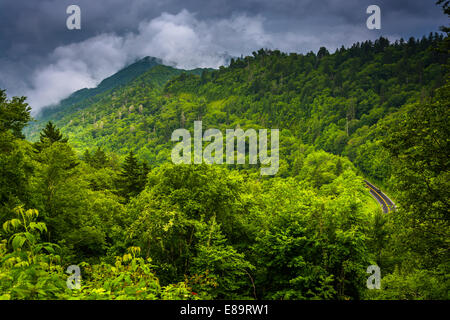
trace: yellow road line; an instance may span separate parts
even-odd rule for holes
[[[388,212],[390,211],[390,207],[382,196],[375,190],[371,187],[369,186],[371,185],[365,184],[380,197],[386,205],[386,207]]]

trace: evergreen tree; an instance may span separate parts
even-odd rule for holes
[[[319,52],[318,50],[317,56],[319,59],[329,55],[329,54],[328,50],[324,47],[320,47]]]
[[[106,166],[108,161],[106,154],[99,146],[93,156],[94,166],[94,168],[98,168],[96,169],[102,168]]]
[[[40,141],[43,143],[47,137],[51,142],[52,143],[59,141],[60,142],[67,142],[69,138],[63,138],[63,136],[59,129],[50,121],[49,121],[46,126],[42,131],[40,134]]]
[[[147,162],[144,160],[142,163],[141,168],[140,181],[140,185],[141,191],[144,189],[147,181],[147,176],[150,171],[150,168]]]
[[[142,167],[139,163],[136,156],[131,150],[125,159],[124,163],[122,166],[122,170],[117,181],[118,194],[123,197],[128,201],[132,197],[136,196],[143,190],[145,186],[145,181],[143,184],[143,172]]]
[[[34,146],[39,151],[41,151],[43,147],[48,146],[56,142],[58,142],[67,143],[68,139],[69,138],[64,138],[62,134],[58,128],[50,121],[49,121],[46,126],[40,133],[40,141],[36,142]]]
[[[98,147],[96,151],[92,154],[90,153],[88,149],[86,149],[83,155],[83,157],[84,161],[92,167],[96,169],[100,169],[106,167],[108,163],[108,159],[105,152],[99,147]]]
[[[89,164],[91,160],[91,156],[92,157],[88,149],[87,148],[83,154],[83,158],[82,158],[85,162]]]

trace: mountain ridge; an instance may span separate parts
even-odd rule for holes
[[[286,162],[284,170],[295,170],[295,154],[302,145],[313,146],[334,154],[347,156],[376,183],[382,180],[389,165],[382,156],[377,142],[382,135],[377,128],[377,123],[407,106],[424,99],[432,99],[431,92],[442,84],[446,56],[435,49],[442,43],[443,37],[437,34],[426,37],[391,43],[385,38],[355,44],[349,48],[342,48],[331,54],[323,47],[316,53],[301,54],[262,49],[250,56],[231,60],[230,65],[214,71],[201,69],[188,72],[160,65],[151,69],[126,85],[87,99],[85,104],[73,105],[45,119],[41,119],[40,128],[44,125],[43,120],[54,120],[80,153],[87,148],[100,147],[123,156],[127,150],[133,150],[140,157],[156,164],[170,159],[171,133],[181,127],[191,130],[195,120],[202,119],[205,127],[223,129],[238,127],[244,128],[280,128],[282,153],[281,160]],[[31,138],[36,140],[39,127],[35,125]],[[379,159],[374,162],[374,154]]]
[[[178,69],[174,67],[162,64],[162,60],[158,58],[148,56],[135,62],[120,70],[116,73],[102,80],[98,86],[90,89],[86,88],[76,91],[57,105],[52,107],[46,107],[36,116],[36,120],[24,129],[24,133],[31,141],[35,141],[38,137],[38,131],[44,126],[46,121],[58,121],[62,117],[67,114],[88,108],[109,96],[114,96],[115,92],[122,87],[129,86],[140,78],[144,79],[145,84],[140,85],[147,86],[149,90],[160,89],[172,78],[182,73],[193,74],[199,74],[208,69],[198,68],[190,70]]]
[[[162,65],[162,60],[154,57],[147,56],[126,66],[110,76],[103,79],[95,88],[83,88],[74,92],[54,106],[46,106],[38,113],[37,117],[44,117],[53,111],[79,102],[83,100],[102,93],[106,91],[128,83],[136,78],[143,73],[158,65]]]

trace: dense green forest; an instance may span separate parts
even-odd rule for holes
[[[25,97],[8,98],[5,91],[0,91],[0,224],[0,299],[431,299],[449,299],[450,277],[448,202],[450,185],[449,160],[449,93],[449,36],[434,32],[420,39],[401,40],[391,44],[386,38],[355,44],[332,53],[323,47],[316,53],[301,54],[262,49],[250,56],[232,59],[229,66],[214,70],[199,69],[186,71],[163,65],[157,59],[145,58],[107,79],[95,89],[81,90],[56,106],[46,109],[33,120]],[[275,176],[260,176],[259,165],[175,165],[171,163],[172,132],[179,128],[193,129],[195,120],[202,120],[204,128],[280,129],[280,168]],[[365,186],[365,178],[383,188],[395,201],[397,209],[384,214]],[[71,265],[79,265],[82,277],[80,290],[68,290],[66,268]],[[369,290],[366,286],[368,265],[378,265],[381,270],[381,289]]]

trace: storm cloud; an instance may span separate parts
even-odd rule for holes
[[[418,37],[438,30],[439,26],[447,23],[447,19],[433,1],[378,1],[382,14],[382,30],[370,30],[366,28],[366,9],[373,1],[339,0],[315,1],[309,0],[253,1],[249,0],[233,1],[217,0],[153,1],[135,0],[123,2],[118,0],[98,1],[48,1],[2,0],[0,8],[0,88],[6,88],[8,95],[26,95],[34,113],[44,106],[56,103],[76,90],[97,85],[103,79],[128,64],[145,56],[160,57],[166,64],[186,69],[201,67],[218,67],[226,62],[228,56],[247,55],[260,48],[278,49],[288,52],[300,52],[317,51],[322,45],[332,51],[342,45],[348,46],[357,41],[373,40],[382,35],[392,40],[414,36]],[[66,7],[75,3],[81,7],[81,30],[67,30],[66,25]]]

